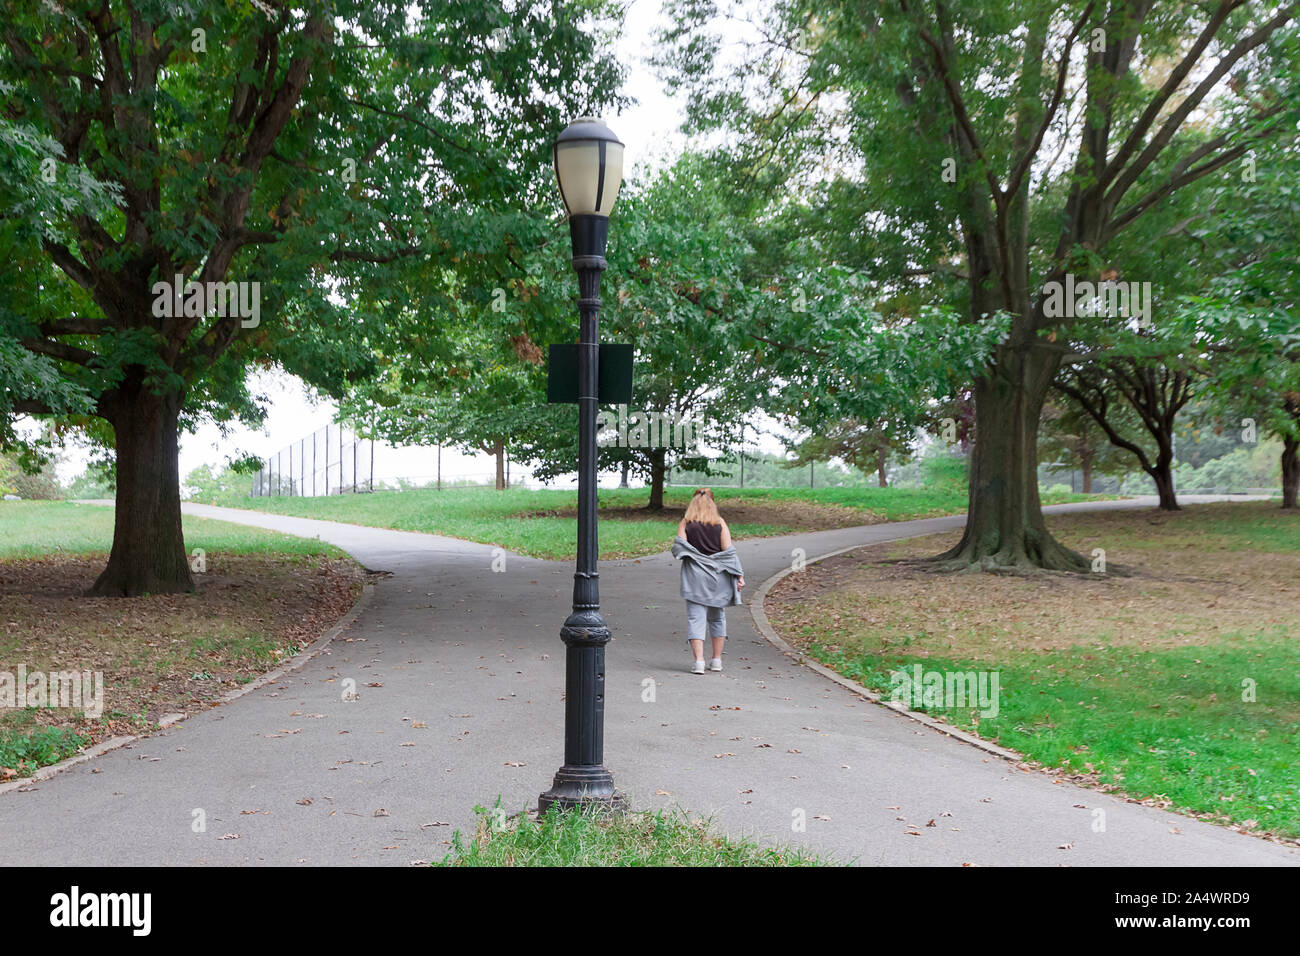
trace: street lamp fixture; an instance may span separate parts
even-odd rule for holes
[[[565,761],[554,777],[551,789],[539,796],[538,813],[543,816],[553,803],[568,808],[622,809],[623,796],[615,791],[612,774],[603,766],[603,733],[605,690],[605,647],[612,635],[599,611],[597,505],[597,444],[596,431],[599,396],[599,291],[608,235],[608,217],[622,182],[623,145],[603,122],[586,116],[571,123],[556,139],[553,156],[556,177],[569,220],[573,264],[579,280],[578,404],[579,408],[578,518],[576,566],[571,610],[559,633],[566,646]]]

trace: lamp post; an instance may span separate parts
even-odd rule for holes
[[[566,810],[575,807],[620,808],[624,798],[615,791],[612,774],[603,766],[603,727],[605,692],[605,646],[612,636],[599,610],[597,508],[597,447],[596,430],[599,395],[598,313],[601,272],[607,267],[605,256],[610,211],[622,182],[623,144],[598,119],[583,117],[571,123],[556,139],[553,156],[556,176],[569,221],[573,264],[579,280],[578,408],[579,414],[578,519],[576,565],[571,612],[559,632],[566,648],[565,753],[563,766],[556,772],[551,789],[539,796],[538,813],[543,816],[553,803]]]

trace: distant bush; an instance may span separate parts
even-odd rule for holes
[[[954,455],[943,449],[926,455],[921,461],[922,486],[927,489],[947,493],[959,493],[965,491],[968,487],[969,466],[966,457]]]
[[[236,498],[249,496],[251,480],[248,475],[237,473],[228,466],[215,473],[210,465],[206,464],[192,470],[185,478],[182,489],[183,496],[188,500],[211,503],[218,503]]]
[[[1249,488],[1280,486],[1280,442],[1273,441],[1235,449],[1227,454],[1205,462],[1196,469],[1180,462],[1176,469],[1176,484],[1180,491],[1189,492],[1204,490],[1227,490],[1240,491]]]
[[[98,499],[113,498],[115,494],[115,486],[111,472],[106,474],[102,469],[92,464],[71,482],[67,490],[68,497],[75,499]]]
[[[64,491],[57,477],[54,460],[49,460],[43,463],[36,473],[28,473],[14,457],[7,455],[0,455],[0,495],[15,495],[26,500],[56,500],[64,497]]]

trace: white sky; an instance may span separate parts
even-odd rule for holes
[[[678,131],[685,114],[681,100],[669,96],[646,61],[662,14],[660,0],[631,0],[618,52],[630,69],[626,89],[637,101],[620,115],[603,117],[625,144],[630,171],[659,167],[671,161],[684,148],[685,139]],[[248,453],[264,457],[271,456],[333,422],[337,406],[332,400],[321,399],[300,380],[282,371],[253,373],[254,392],[269,397],[267,417],[263,429],[235,427],[224,437],[215,425],[201,426],[195,434],[181,436],[180,473],[182,479],[200,465],[223,466],[229,458]],[[437,453],[435,448],[395,448],[379,444],[375,454],[375,482],[403,477],[419,481],[433,480],[437,472]],[[463,477],[486,481],[494,475],[494,460],[488,455],[469,457],[444,448],[441,469],[444,479]],[[58,471],[65,481],[84,471],[87,457],[83,451],[69,447]],[[780,443],[771,437],[748,444],[766,451],[780,451]],[[756,416],[750,424],[767,429],[771,423]],[[566,488],[569,476],[560,477],[552,485]],[[512,480],[520,478],[522,469],[512,467]],[[602,476],[602,483],[616,482],[618,477]]]

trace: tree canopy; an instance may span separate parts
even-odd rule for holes
[[[267,4],[176,4],[157,0],[5,6],[0,74],[4,108],[0,249],[8,298],[0,319],[0,349],[6,357],[4,415],[78,416],[90,435],[115,449],[118,502],[113,552],[94,590],[108,596],[191,589],[180,529],[176,433],[202,420],[259,419],[245,374],[251,364],[277,363],[331,395],[376,372],[376,355],[414,332],[400,321],[405,307],[431,290],[484,291],[473,282],[529,241],[536,206],[554,203],[543,191],[549,139],[570,115],[618,104],[621,72],[606,42],[618,10],[602,0],[495,5],[468,2],[334,3],[329,11]],[[436,337],[445,314],[418,333]]]

